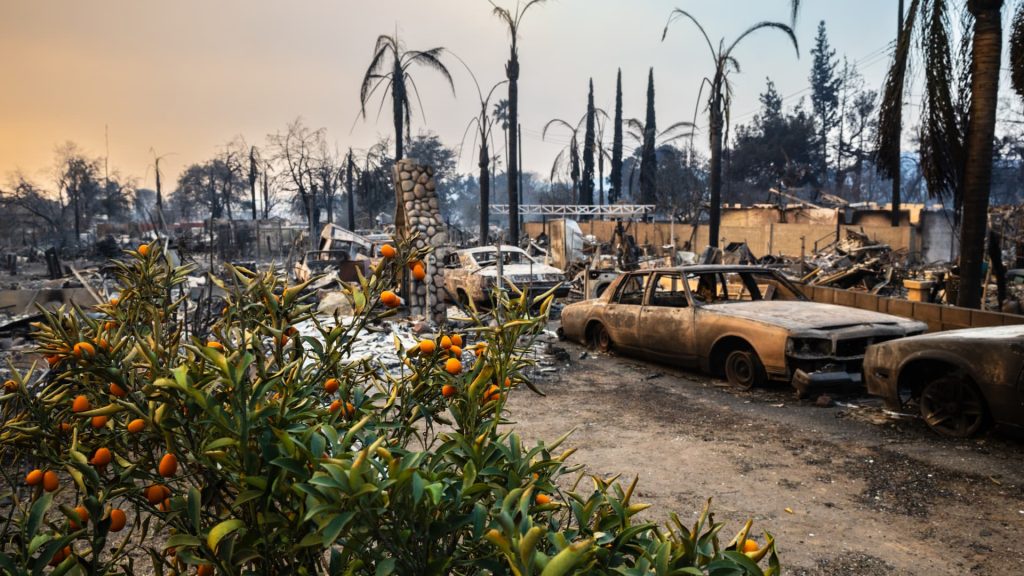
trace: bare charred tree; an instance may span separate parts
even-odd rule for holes
[[[353,177],[354,173],[354,161],[352,149],[350,147],[346,159],[346,179],[347,207],[348,225],[349,229],[354,231],[356,229],[355,212],[355,203],[354,199],[355,193]]]
[[[310,130],[300,118],[289,124],[284,132],[270,136],[270,142],[276,158],[288,183],[288,189],[296,195],[299,204],[307,220],[311,249],[315,249],[319,232],[316,228],[319,220],[319,210],[316,196],[318,187],[317,176],[314,169],[314,156],[323,137],[323,130]]]

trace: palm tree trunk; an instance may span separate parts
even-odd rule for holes
[[[519,171],[518,160],[518,88],[519,66],[515,34],[513,36],[510,56],[506,71],[509,82],[509,125],[512,129],[508,131],[508,163],[507,172],[509,203],[509,242],[514,245],[518,245],[520,232],[519,227],[518,176]]]
[[[722,164],[724,119],[721,114],[721,110],[713,102],[710,116],[710,199],[709,222],[709,246],[718,247],[721,210]]]
[[[480,151],[479,165],[480,171],[480,201],[479,246],[485,246],[488,244],[489,222],[489,189],[490,185],[489,164],[489,150],[485,139],[483,139]]]
[[[348,228],[353,231],[356,229],[354,203],[353,171],[354,169],[351,148],[348,155],[348,160],[346,170],[346,188],[348,193],[347,204]]]
[[[392,89],[393,109],[393,120],[396,139],[395,148],[396,152],[395,159],[396,162],[403,159],[404,111],[405,94],[406,88],[404,80],[404,73],[401,67],[400,61],[396,56],[396,60],[393,72],[393,83]]]
[[[973,42],[972,75],[970,121],[966,137],[967,159],[964,174],[964,193],[960,243],[961,284],[958,299],[959,307],[979,308],[981,304],[982,267],[992,173],[994,132],[998,102],[998,85],[1001,65],[1002,35],[1001,10],[1004,0],[968,0],[968,8],[975,17]]]

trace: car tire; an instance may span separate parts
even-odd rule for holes
[[[941,377],[930,382],[922,389],[918,403],[921,417],[932,430],[946,437],[965,438],[973,436],[985,428],[988,420],[988,411],[985,400],[980,391],[969,377],[961,371]]]
[[[736,387],[747,390],[757,386],[763,386],[767,381],[767,374],[756,352],[748,348],[741,348],[730,351],[726,357],[724,368],[726,379],[729,383]]]
[[[592,348],[601,352],[610,352],[614,345],[610,335],[605,326],[601,323],[597,323],[590,328],[590,344]]]

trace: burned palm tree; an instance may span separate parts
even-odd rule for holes
[[[530,0],[524,3],[517,0],[514,12],[497,5],[491,0],[494,14],[507,26],[510,36],[510,53],[506,68],[506,76],[508,80],[508,112],[509,120],[508,153],[508,178],[510,237],[512,243],[517,244],[519,240],[519,217],[518,184],[519,173],[518,144],[519,139],[518,128],[518,82],[520,71],[519,64],[518,45],[519,33],[524,17],[531,7],[547,0]]]
[[[490,190],[490,168],[491,158],[490,153],[493,136],[493,129],[499,118],[488,111],[491,99],[498,88],[508,81],[503,81],[495,83],[485,97],[475,75],[466,63],[456,56],[466,69],[473,81],[478,94],[478,101],[480,106],[478,114],[470,120],[463,136],[463,142],[471,129],[474,133],[474,141],[479,138],[479,154],[478,158],[480,199],[479,226],[479,245],[483,246],[488,243]]]
[[[382,89],[386,93],[390,92],[395,136],[395,160],[403,158],[403,142],[409,137],[412,107],[409,95],[410,89],[415,96],[422,112],[422,105],[416,85],[408,70],[415,64],[433,69],[444,78],[455,94],[454,82],[448,70],[441,60],[445,48],[439,47],[423,51],[405,49],[396,32],[395,36],[383,35],[378,37],[371,62],[363,78],[360,92],[361,114],[365,119],[367,104],[377,90]],[[382,94],[381,111],[386,101],[386,96]]]
[[[981,305],[982,268],[992,174],[993,149],[1002,49],[1002,10],[1005,0],[968,0],[960,16],[960,25],[954,25],[951,13],[957,6],[950,0],[911,0],[886,80],[878,134],[879,169],[888,177],[898,174],[904,92],[910,77],[911,53],[920,52],[924,74],[920,126],[921,164],[930,194],[952,201],[960,223],[960,261],[961,281],[957,304],[975,309]],[[1016,4],[1010,41],[1011,76],[1014,90],[1024,98],[1024,5]],[[956,29],[961,29],[963,34],[958,43],[954,38]],[[921,48],[912,52],[915,43]]]
[[[710,165],[710,202],[709,245],[718,247],[721,212],[722,160],[723,150],[728,136],[730,112],[732,101],[732,88],[729,75],[740,72],[739,62],[733,54],[736,49],[746,38],[759,31],[774,29],[784,33],[791,41],[799,57],[798,42],[790,25],[778,22],[760,22],[748,28],[728,45],[723,38],[717,44],[713,43],[700,22],[690,13],[677,8],[671,13],[663,32],[662,41],[666,38],[670,25],[679,20],[688,20],[694,24],[704,39],[709,50],[713,66],[713,73],[702,80],[702,87],[708,87],[707,111],[709,123]],[[795,0],[791,2],[793,21],[795,19],[800,3]]]
[[[681,138],[691,137],[695,130],[694,124],[686,121],[676,122],[660,132],[638,119],[633,118],[625,121],[625,136],[636,144],[632,154],[633,160],[628,180],[629,197],[633,197],[634,182],[639,174],[642,182],[645,170],[644,164],[657,163],[656,150],[661,147],[669,145]],[[656,199],[653,189],[640,202],[645,203],[656,203]],[[657,167],[648,166],[646,170],[649,172]],[[642,190],[641,195],[645,196]]]

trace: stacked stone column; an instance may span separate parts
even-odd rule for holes
[[[396,190],[396,235],[403,240],[415,236],[414,246],[418,248],[433,247],[433,253],[426,259],[427,277],[421,282],[416,281],[407,275],[405,300],[411,314],[421,315],[438,324],[445,323],[447,305],[444,300],[444,287],[443,264],[448,252],[446,245],[448,241],[446,227],[440,213],[433,167],[422,165],[412,159],[403,159],[396,162],[394,169],[394,179]]]

